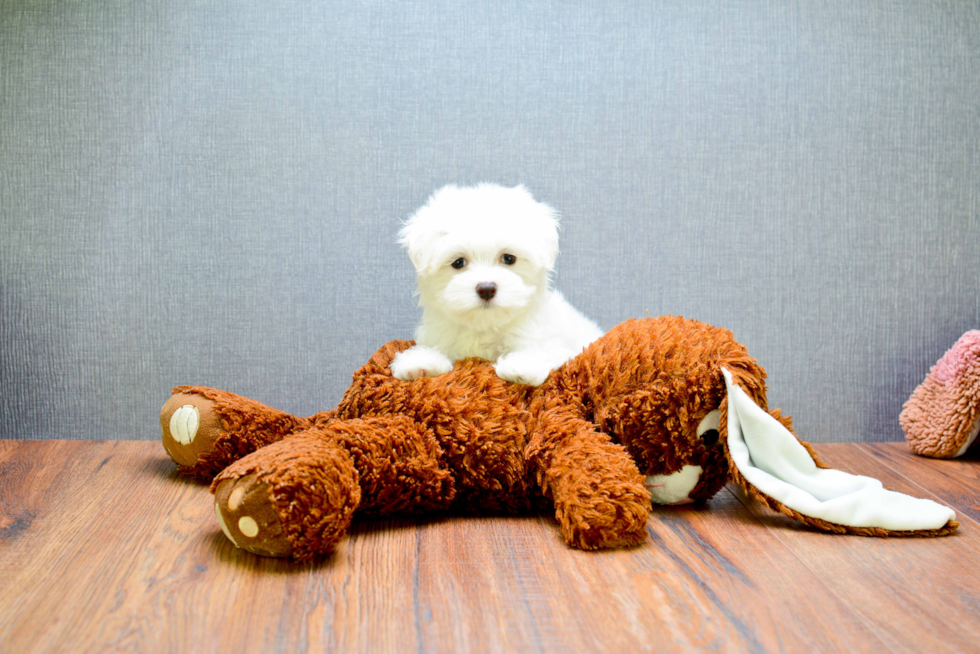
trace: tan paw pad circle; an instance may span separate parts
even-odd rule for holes
[[[245,494],[245,488],[240,486],[234,488],[229,496],[227,506],[232,511],[237,511],[241,505]]]
[[[186,445],[192,443],[196,437],[200,421],[200,415],[199,410],[194,406],[189,404],[180,407],[175,411],[171,417],[169,427],[173,439],[179,443]]]
[[[247,537],[253,538],[259,534],[259,528],[257,523],[251,516],[244,516],[239,519],[238,526],[241,533]]]

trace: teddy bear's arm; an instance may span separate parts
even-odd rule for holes
[[[638,470],[628,453],[588,421],[581,417],[574,407],[560,407],[543,412],[536,421],[525,455],[530,471],[543,494],[553,500],[558,521],[567,544],[583,549],[595,549],[639,542],[643,537],[650,506],[650,495]]]

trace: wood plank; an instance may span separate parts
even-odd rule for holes
[[[638,550],[635,565],[647,564],[644,579],[657,585],[640,596],[645,621],[659,621],[659,628],[673,637],[667,645],[672,649],[692,647],[741,651],[834,650],[859,641],[878,648],[888,641],[877,638],[782,546],[729,492],[723,491],[704,508],[656,507],[650,521],[651,545]]]
[[[656,507],[648,523],[649,541],[634,549],[589,553],[566,548],[551,516],[410,518],[358,520],[333,556],[310,566],[254,556],[236,549],[219,531],[207,487],[179,478],[157,442],[0,441],[0,651],[116,650],[271,651],[323,650],[612,651],[703,648],[736,651],[915,649],[939,643],[954,647],[976,642],[976,628],[961,613],[977,593],[977,529],[949,539],[888,541],[825,535],[798,528],[723,491],[705,507]],[[851,445],[825,450],[868,475],[874,464],[889,475],[886,486],[914,485],[921,465],[889,459]],[[940,615],[953,619],[958,632],[941,639]]]
[[[659,508],[650,524],[651,541],[638,549],[601,552],[582,552],[565,547],[550,517],[518,517],[456,518],[422,526],[419,543],[418,598],[420,649],[479,651],[622,651],[693,647],[741,651],[777,651],[787,647],[836,649],[854,642],[885,645],[786,551],[756,521],[732,495],[727,492],[704,508]],[[782,601],[790,601],[800,617],[789,621],[782,613]],[[763,537],[764,548],[754,540]],[[760,552],[768,554],[760,564]]]
[[[950,537],[917,539],[891,538],[887,539],[823,535],[768,511],[737,492],[740,498],[769,530],[816,576],[882,638],[894,635],[891,650],[896,651],[975,651],[980,638],[980,623],[976,619],[976,609],[980,604],[980,561],[977,526],[969,517],[959,533]],[[942,501],[927,485],[916,482],[922,472],[922,463],[913,459],[903,462],[904,474],[897,472],[871,453],[870,448],[853,444],[814,444],[820,455],[828,464],[839,469],[880,479],[887,488],[917,496]]]
[[[64,648],[67,644],[112,643],[119,646],[136,631],[141,642],[154,643],[153,633],[138,635],[139,630],[154,627],[162,614],[157,603],[158,579],[167,575],[156,564],[173,564],[173,557],[158,557],[163,545],[179,559],[187,541],[195,538],[199,521],[184,513],[194,506],[181,501],[189,495],[200,495],[201,488],[149,472],[147,468],[160,460],[148,459],[146,445],[123,442],[76,443],[65,441],[20,445],[20,449],[28,451],[30,463],[16,479],[4,474],[3,505],[22,502],[15,512],[35,516],[29,528],[12,540],[4,539],[0,555],[10,588],[20,590],[15,602],[0,612],[0,624],[13,652],[31,644],[40,650]],[[127,626],[112,634],[116,617],[125,613]],[[128,614],[126,606],[137,597],[141,611]],[[181,572],[191,576],[193,568]]]

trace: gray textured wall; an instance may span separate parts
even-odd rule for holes
[[[427,3],[65,2],[0,2],[0,138],[0,389],[0,437],[158,439],[157,413],[173,384],[198,383],[229,389],[303,415],[335,405],[355,368],[385,340],[410,336],[416,320],[411,265],[393,241],[400,221],[444,182],[521,182],[565,215],[558,288],[607,328],[628,317],[676,313],[730,327],[770,372],[772,402],[793,414],[802,437],[817,441],[898,439],[900,406],[934,362],[963,332],[980,324],[980,4],[973,2],[753,2],[521,3]]]

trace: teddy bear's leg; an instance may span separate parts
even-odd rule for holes
[[[454,495],[453,480],[441,461],[441,450],[431,433],[409,418],[397,416],[346,420],[330,420],[257,451],[231,465],[216,477],[211,487],[216,496],[216,512],[224,532],[236,545],[254,553],[269,556],[289,556],[304,561],[329,552],[346,532],[355,509],[376,513],[431,510],[449,507]]]
[[[224,534],[237,546],[253,553],[268,556],[290,556],[299,560],[308,560],[331,550],[345,533],[361,497],[358,475],[351,457],[344,448],[316,427],[258,450],[235,462],[215,477],[211,489],[216,497],[216,514]]]
[[[644,484],[644,479],[626,450],[613,442],[608,435],[596,431],[594,425],[578,416],[568,407],[544,412],[540,417],[525,454],[531,469],[544,494],[552,499],[564,539],[568,545],[584,549],[596,549],[636,543],[643,539],[652,497]]]
[[[260,403],[228,392],[198,386],[192,387],[187,386],[174,389],[174,393],[164,406],[160,415],[163,447],[183,472],[201,478],[210,479],[229,464],[258,449],[281,439],[287,435],[310,425],[309,419],[296,417],[268,407]]]

